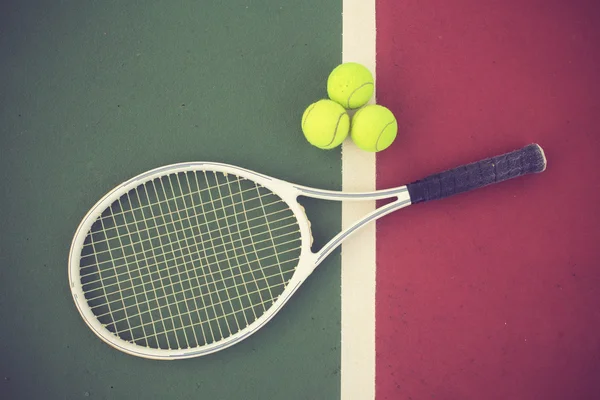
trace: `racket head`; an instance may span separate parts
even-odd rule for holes
[[[139,175],[116,187],[97,202],[87,213],[76,230],[69,253],[69,282],[75,304],[83,319],[92,331],[105,342],[119,350],[132,355],[154,359],[180,359],[201,356],[229,347],[254,333],[276,314],[315,267],[314,255],[311,250],[312,239],[309,222],[303,209],[297,200],[300,191],[290,183],[227,164],[203,162],[192,162],[164,166]],[[292,246],[291,255],[280,263],[286,266],[281,278],[277,278],[277,290],[264,296],[264,289],[257,288],[258,293],[264,304],[254,305],[256,293],[246,288],[252,311],[249,316],[246,310],[234,317],[236,324],[217,320],[219,303],[224,314],[235,308],[230,297],[228,310],[223,307],[229,295],[223,295],[222,287],[227,279],[224,275],[216,279],[222,283],[214,289],[226,298],[213,300],[214,292],[208,296],[199,294],[210,285],[195,275],[196,280],[190,276],[188,284],[180,287],[184,297],[171,296],[166,292],[157,291],[156,287],[164,285],[166,274],[161,275],[160,269],[169,271],[169,263],[155,261],[158,275],[140,266],[134,255],[133,264],[127,260],[127,255],[123,254],[124,264],[119,264],[114,258],[120,258],[121,254],[113,254],[111,248],[107,249],[110,259],[100,260],[96,253],[103,250],[95,250],[94,237],[100,229],[94,228],[100,224],[106,235],[105,223],[107,214],[115,221],[115,226],[107,229],[120,229],[114,215],[123,207],[122,201],[148,185],[160,186],[165,178],[168,182],[176,176],[178,180],[186,174],[201,176],[213,175],[236,182],[242,182],[249,187],[255,184],[257,193],[264,193],[279,200],[278,206],[291,225],[285,224],[284,229],[289,230],[292,238],[285,237],[286,242],[269,232],[273,246]],[[148,309],[155,308],[149,315],[152,329],[148,328],[148,316],[139,318],[139,322],[132,322],[129,317],[125,316],[130,331],[128,335],[116,325],[123,323],[123,312],[136,305],[140,314],[146,313],[146,309],[139,309],[139,301],[148,303]],[[114,284],[123,276],[130,281],[134,291],[124,294],[129,288],[117,283],[117,291],[121,293],[122,310],[115,306],[111,297]],[[137,281],[137,274],[149,279],[151,287],[141,295],[135,288],[149,287],[146,280]],[[264,279],[264,285],[270,287],[272,275],[266,273],[262,279],[252,275],[257,283]],[[166,332],[163,340],[158,339],[161,334],[154,324],[160,324],[161,319]],[[179,324],[176,317],[168,317],[187,311],[190,318],[183,318]],[[144,340],[136,339],[134,333],[140,333],[136,324],[141,324]],[[196,301],[196,317],[193,313],[194,304],[187,301],[195,296],[203,301]],[[166,286],[178,287],[176,283],[167,280]],[[131,221],[124,224],[132,226],[139,222],[134,216],[133,225]],[[198,191],[203,189],[200,180],[195,187]],[[156,198],[165,202],[168,194]],[[199,285],[200,290],[193,290],[192,283]],[[242,309],[241,297],[238,286],[237,292]],[[156,208],[152,219],[161,211]],[[106,243],[115,239],[105,236]],[[152,300],[152,288],[157,301]],[[148,336],[156,336],[154,343]],[[173,209],[167,209],[167,214],[173,213]],[[124,247],[123,243],[118,243],[117,248]],[[101,272],[109,270],[108,277]],[[288,247],[277,247],[277,252],[283,249]],[[205,262],[210,264],[205,252]],[[138,250],[132,250],[133,254],[139,254]],[[131,231],[126,228],[131,240]],[[245,271],[238,274],[248,276]],[[106,290],[105,283],[112,288]],[[261,257],[256,253],[256,261]],[[202,323],[203,317],[209,321]],[[114,268],[114,275],[109,271]],[[203,306],[205,311],[198,311]],[[87,261],[90,257],[95,261]],[[149,230],[148,225],[143,228]]]

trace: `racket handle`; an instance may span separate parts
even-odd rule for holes
[[[546,167],[546,159],[542,148],[536,144],[531,144],[521,149],[442,172],[414,182],[407,186],[412,204],[444,198],[456,194],[468,191],[531,173],[538,173],[544,171]]]

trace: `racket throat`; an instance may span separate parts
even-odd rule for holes
[[[316,258],[316,266],[320,263],[330,254],[343,243],[346,239],[366,225],[390,213],[410,205],[411,201],[408,193],[404,192],[401,195],[397,196],[395,200],[380,207],[372,211],[359,220],[355,222],[347,228],[342,231],[333,238],[315,254]]]

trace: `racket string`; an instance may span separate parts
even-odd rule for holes
[[[189,253],[182,254],[174,259],[170,258],[165,260],[166,263],[173,261],[177,262],[180,259],[185,262],[185,257],[191,257],[192,253],[191,249],[196,245],[190,245],[180,249],[181,250],[190,250]],[[130,288],[137,288],[144,284],[143,278],[151,276],[155,272],[149,272],[146,274],[139,275],[132,277],[135,279],[139,278],[141,283],[133,286]],[[121,272],[103,279],[109,279],[118,278],[122,276],[128,275],[128,271],[124,272]],[[162,264],[164,262],[157,262],[153,263],[145,264],[144,268],[154,267]],[[295,238],[281,243],[282,245],[295,243],[299,240]],[[290,232],[276,236],[275,238],[281,238],[292,235]],[[86,282],[85,286],[92,284],[100,283],[100,279],[97,280]],[[91,297],[87,300],[94,300],[105,297],[105,295],[99,295],[96,297]],[[115,283],[105,284],[103,285],[105,289],[116,285],[116,281]],[[121,269],[128,268],[126,264],[117,266],[117,269]],[[290,251],[299,249],[301,247],[299,246],[292,249],[283,251],[283,254]],[[224,251],[210,255],[212,257],[224,254],[225,250]],[[118,288],[117,291],[109,292],[106,293],[107,296],[112,294],[118,292]],[[97,275],[93,272],[83,276]],[[259,242],[264,243],[271,239],[265,239]],[[208,266],[214,266],[216,263],[209,263]],[[257,251],[268,250],[267,248],[262,248]],[[275,266],[278,264],[273,264],[270,266]],[[291,226],[291,224],[285,226]],[[271,267],[268,266],[264,268]]]
[[[272,246],[275,247],[275,242],[273,237],[273,233],[268,223],[266,226],[269,236],[270,237]],[[277,252],[274,253],[277,263],[280,264],[279,255]],[[262,201],[262,199],[259,199],[261,203],[262,209],[263,207],[263,212],[266,214],[265,206]],[[285,278],[282,272],[281,274],[281,278],[284,282]]]
[[[256,258],[256,262],[262,267],[261,263],[252,235],[250,235],[250,239],[253,252]],[[255,186],[257,194],[258,194],[257,198],[259,199],[262,209],[264,215],[266,215],[266,211],[263,205],[262,198],[259,191],[258,192],[258,187]],[[263,311],[267,309],[264,306],[265,301],[260,291],[259,290],[258,294],[260,298],[260,304],[263,305]],[[253,283],[258,287],[257,279],[253,269],[250,269],[252,275]],[[269,291],[269,297],[273,299],[273,294],[271,289],[269,285],[266,286]],[[243,254],[246,260],[246,263],[249,264],[248,254],[244,252]],[[243,202],[241,204],[244,211],[244,215],[248,215]],[[237,225],[239,226],[238,216],[237,214],[234,215]],[[255,319],[257,318],[256,313],[253,307],[252,310]],[[242,276],[242,280],[244,285],[246,285],[246,282],[243,278],[243,273]],[[238,289],[238,285],[235,286],[236,292]],[[241,265],[238,267],[241,273]],[[248,293],[248,297],[250,300],[250,296]],[[221,194],[220,189],[219,190],[219,194]],[[230,189],[229,191],[231,194],[232,192]],[[241,191],[241,186],[239,188]],[[239,185],[239,179],[238,182]],[[247,326],[247,320],[246,323]]]
[[[121,302],[125,308],[125,300],[123,296],[123,292],[119,285],[119,291]],[[133,336],[133,329],[129,324],[124,325],[128,328],[129,333]],[[133,282],[133,278],[131,275],[131,270],[127,269],[128,276],[130,281]],[[140,304],[137,302],[135,303],[138,313],[141,314]],[[123,310],[128,320],[136,315],[127,316],[127,310],[125,309]],[[123,246],[122,240],[121,236],[117,236],[117,237],[122,248]],[[125,226],[129,237],[131,237],[131,233],[128,226]],[[139,265],[139,260],[137,259],[137,255],[134,255],[136,265]],[[117,272],[115,264],[113,259],[113,268],[116,274]],[[147,295],[146,288],[144,285],[143,289],[145,297]],[[106,236],[106,232],[104,229],[104,221],[102,221],[103,231]],[[115,331],[118,335],[119,332],[115,323]],[[121,202],[123,197],[118,199],[119,204],[122,206]],[[146,332],[145,327],[143,327],[145,336],[149,336]],[[138,191],[136,187],[135,194],[139,197]],[[156,293],[156,288],[152,284],[154,292]],[[127,192],[128,199],[131,193],[132,192]],[[150,316],[154,324],[154,317],[150,315]],[[167,329],[163,321],[163,329]],[[120,311],[118,310],[113,310],[113,312]],[[113,216],[113,220],[116,224],[116,222]],[[133,216],[135,220],[135,215],[133,215]]]
[[[171,201],[176,201],[184,198],[188,196],[199,195],[206,193],[210,190],[216,188],[216,186],[209,188],[203,189],[185,194],[183,194],[160,200],[154,201],[151,204],[152,206],[156,206],[160,208],[160,206],[166,204]],[[121,211],[111,213],[116,217],[123,216],[127,213],[131,213],[133,212],[142,210],[145,206],[140,204],[140,207],[124,207]],[[108,219],[112,219],[112,216],[101,216],[96,220]],[[238,194],[241,194],[254,190],[254,188],[248,188]],[[166,213],[162,212],[161,215],[170,215],[170,213]],[[242,178],[238,178],[238,180],[242,181]],[[227,183],[224,183],[220,185],[227,185]],[[148,183],[151,184],[151,182]]]
[[[168,258],[162,253],[154,257],[155,262],[146,264],[145,267],[152,267],[172,261],[176,262],[179,260],[185,261],[185,257],[192,255],[192,248],[196,246],[193,244],[176,249],[182,254],[173,258]],[[294,234],[294,232],[286,232],[276,236],[277,240]],[[208,255],[218,260],[218,256],[222,255],[228,250],[224,249],[225,250]],[[108,278],[118,278],[129,273],[126,270]],[[101,279],[87,281],[84,286],[86,286],[99,283]],[[84,277],[100,275],[93,271],[80,276]],[[295,222],[283,226],[277,229],[289,228],[295,226]],[[152,274],[150,271],[148,274],[135,276],[135,278],[146,278]],[[116,269],[127,269],[128,265],[124,263],[122,265],[118,265]],[[297,239],[292,239],[280,244],[287,244],[297,242]],[[104,288],[107,288],[116,285],[116,282],[111,284],[103,284]],[[272,239],[268,238],[255,243],[266,243]],[[259,249],[257,251],[266,251],[270,249],[267,246]],[[122,257],[118,259],[114,258],[113,261],[120,261],[126,259]],[[289,215],[288,217],[278,220],[290,219]],[[137,254],[142,254],[140,253],[132,253],[132,255]],[[87,300],[93,300],[96,298],[91,298]],[[164,260],[159,260],[160,258],[164,258]],[[82,267],[85,268],[92,268],[90,267]],[[183,251],[189,251],[186,253]],[[111,294],[111,292],[106,294]]]
[[[143,248],[143,244],[150,242],[154,239],[168,238],[171,234],[183,232],[191,228],[190,226],[186,227],[183,227],[166,233],[153,235],[139,241],[132,241],[128,244],[135,245],[140,244]],[[151,230],[159,231],[159,228],[166,228],[171,222],[160,225],[146,226],[145,228],[137,230],[136,234],[141,237],[142,236],[138,232],[150,234]],[[127,223],[108,228],[110,229],[117,230],[124,227],[127,229],[127,225],[131,225],[131,223]],[[289,211],[284,208],[267,215],[270,216],[282,212]],[[96,241],[97,244],[108,243],[111,239],[103,239],[105,240]],[[96,255],[101,255],[101,254],[109,251],[108,249],[94,253]],[[258,216],[248,220],[251,221],[262,218],[264,216]],[[268,204],[270,205],[279,203],[283,203],[283,201],[278,201]],[[247,211],[249,212],[254,211],[262,207],[257,207],[255,208]],[[117,260],[124,259],[125,255],[114,259]],[[209,223],[205,223],[197,227],[205,226]],[[258,227],[264,226],[265,224],[253,226]],[[227,217],[223,217],[219,219],[224,219]],[[219,222],[217,220],[210,222]],[[288,218],[293,217],[288,215]]]
[[[215,308],[217,304],[221,306],[221,315],[225,314],[223,306],[223,301],[222,299],[215,281],[214,273],[212,268],[208,268],[214,289],[216,289],[214,293],[215,293],[219,302],[211,302],[213,308],[215,312],[215,315],[219,315]],[[210,204],[213,206],[212,209],[215,219],[219,235],[223,237],[221,225],[217,214],[214,205],[214,198],[210,190],[208,193],[210,200]],[[224,317],[225,325],[227,329],[230,336],[232,331],[229,323],[229,319]],[[225,253],[225,258],[230,270],[232,267],[232,263],[226,250]],[[209,232],[210,241],[213,248],[215,248],[213,235]],[[221,190],[219,185],[216,186],[218,192],[218,196],[222,196]],[[233,304],[230,298],[229,302],[231,307],[233,308]],[[231,237],[231,231],[228,229],[229,236]],[[222,324],[217,324],[218,328],[222,326]],[[221,270],[221,278],[223,278],[223,274]],[[222,330],[221,331],[221,336],[224,337]],[[206,172],[204,172],[205,180],[206,178]],[[236,216],[236,223],[237,221],[237,213]],[[255,313],[254,308],[252,311]],[[226,246],[223,247],[226,249]],[[235,262],[233,265],[235,266]],[[242,277],[243,280],[243,274]],[[237,319],[236,322],[237,325]]]
[[[87,301],[101,323],[124,340],[155,348],[188,348],[218,341],[238,332],[261,316],[282,292],[293,273],[299,257],[301,240],[297,220],[285,202],[267,189],[251,181],[235,176],[212,172],[188,172],[168,175],[142,184],[119,198],[98,220],[89,233],[82,254],[81,277]]]
[[[183,325],[184,323],[179,305],[180,304],[175,304],[177,311],[176,315],[179,316],[179,322]],[[183,329],[183,336],[187,347],[189,344],[189,340],[187,336],[187,332]],[[180,335],[175,335],[175,340],[179,349],[181,347],[180,340]],[[165,185],[160,185],[161,189],[162,188],[165,199],[169,198],[168,197],[165,190]],[[173,314],[169,314],[172,324],[175,325],[176,321]],[[154,193],[158,198],[158,193],[156,190],[156,185],[152,183],[151,187],[154,189]],[[170,202],[166,202],[167,207],[169,211],[167,212],[172,213]],[[156,297],[158,296],[158,292],[153,281],[152,283]],[[165,254],[165,250],[164,245],[161,240],[160,248],[161,247],[163,254]],[[164,326],[165,323],[165,317],[161,314],[161,321]],[[168,278],[172,286],[173,282],[171,275],[169,273]],[[154,214],[151,207],[149,207],[153,218],[155,218]],[[136,188],[136,193],[139,199],[139,193]],[[175,254],[171,246],[171,250],[173,253],[173,257]],[[173,203],[177,204],[176,201]],[[143,187],[146,189],[146,186]],[[139,265],[138,263],[135,264]]]
[[[245,314],[245,311],[253,309],[257,304],[260,305],[271,304],[277,299],[270,299],[263,304],[259,303],[243,307],[236,310],[232,312],[210,318],[203,321],[197,324],[191,325],[190,328],[192,328],[198,325],[202,326],[202,325],[206,324],[211,327],[211,323],[217,322],[219,319],[233,316],[238,313]],[[171,332],[175,332],[178,328],[173,328],[163,332],[158,332],[157,335],[166,334]],[[147,340],[149,337],[140,337],[139,340]]]
[[[183,313],[178,302],[172,304],[174,304],[177,310],[173,313],[169,313],[171,319],[171,323],[174,327],[177,321],[174,319],[173,315],[177,315],[179,317],[179,321],[180,325],[184,326],[186,324],[183,320]],[[183,339],[187,347],[190,341],[187,334],[185,330],[183,330]],[[159,185],[165,198],[169,198],[169,196],[167,195],[165,187],[167,185],[161,184],[163,185]],[[171,203],[167,202],[166,203],[169,215],[176,214],[171,208]],[[174,286],[173,275],[168,273],[167,277],[170,283],[169,287],[170,286]],[[182,347],[180,341],[180,335],[175,335],[175,339],[178,348]],[[156,197],[159,197],[159,193],[156,189],[156,185],[152,184],[154,185],[150,185],[152,188]],[[162,254],[166,254],[169,252],[165,251],[164,245],[161,240],[160,244],[162,252]],[[164,326],[165,318],[162,314],[162,309],[158,308],[161,312],[161,316],[160,320]],[[179,280],[181,282],[181,271],[178,269],[176,269]],[[173,257],[176,259],[175,253],[173,247],[169,250],[173,253]],[[151,206],[150,209],[153,218],[155,218],[154,213]],[[155,298],[159,297],[155,287]],[[136,189],[136,193],[139,199],[139,193]],[[177,237],[179,241],[179,233],[176,233]],[[160,287],[164,290],[165,284]],[[140,326],[144,327],[148,324],[143,324]],[[114,325],[116,330],[117,325],[116,323],[112,325]],[[203,336],[206,336],[206,332],[203,332]],[[188,272],[188,279],[192,279],[190,277]],[[151,282],[154,287],[154,280]],[[181,212],[177,214],[181,217]],[[152,316],[151,311],[148,315]],[[170,342],[167,346],[171,347]],[[150,305],[149,304],[149,300],[145,301]],[[124,319],[128,319],[127,315]],[[174,233],[171,230],[170,234]],[[196,337],[195,338],[196,342],[198,341]],[[172,202],[176,205],[178,203]],[[173,223],[173,227],[174,225],[173,221],[169,221]],[[130,329],[132,328],[128,323]],[[197,334],[193,332],[194,336]],[[179,197],[177,196],[170,196],[173,197]],[[145,185],[144,187],[145,191],[146,189]],[[147,191],[145,195],[148,195]],[[150,271],[149,267],[147,271]],[[146,334],[145,337],[149,337]],[[135,213],[133,216],[135,217]],[[168,226],[167,224],[164,225]]]
[[[144,303],[148,303],[151,301],[156,301],[159,306],[142,312],[145,313],[155,311],[161,307],[165,307],[167,305],[160,305],[159,300],[166,299],[171,296],[175,297],[176,295],[184,292],[185,291],[190,291],[193,293],[194,289],[200,290],[203,288],[208,288],[210,284],[210,281],[197,287],[193,287],[184,288],[183,285],[181,290],[166,294],[161,296],[143,300]],[[97,314],[97,318],[113,315],[117,312],[125,309],[123,308],[119,309],[115,309],[110,312],[102,314]],[[281,275],[281,271],[279,271],[270,275],[266,275],[261,279],[266,280],[270,278],[278,277]],[[225,282],[226,280],[230,280],[240,276],[242,273],[238,275],[233,275],[230,277],[225,277],[220,281],[215,281],[215,283]],[[243,286],[238,284],[219,289],[217,290],[225,292],[237,286]],[[123,298],[124,300],[136,298],[141,294],[137,293],[131,296]],[[112,323],[116,323],[124,321],[129,318],[138,315],[133,315],[126,318],[113,321]],[[244,295],[240,293],[239,297],[230,297],[231,300],[235,300],[239,299]],[[96,309],[108,305],[105,303],[92,308]],[[293,272],[293,268],[282,271],[285,273]],[[258,293],[258,290],[246,293],[246,295]],[[200,292],[200,294],[194,297],[200,297],[207,294]],[[183,281],[175,283],[175,285],[184,283],[189,281]],[[175,301],[182,304],[186,299]],[[290,260],[291,261],[298,261],[300,257]],[[273,285],[276,287],[284,283],[282,283]],[[171,305],[176,303],[174,302],[168,304]],[[267,290],[266,289],[259,289],[260,290]]]
[[[199,325],[210,322],[218,318],[231,316],[242,311],[249,310],[253,310],[257,305],[261,305],[266,309],[269,307],[264,307],[266,304],[271,305],[277,298],[269,298],[261,302],[254,302],[248,306],[240,309],[237,306],[237,311],[232,311],[234,312],[220,314],[220,316],[210,320],[201,321]],[[257,288],[244,294],[241,294],[237,297],[229,297],[220,303],[213,303],[210,305],[222,305],[228,301],[239,300],[246,296],[260,293],[261,291],[268,290],[265,288],[261,289]],[[203,311],[207,311],[207,307],[202,308],[198,307],[191,310],[187,310],[180,314],[182,316],[196,312]],[[131,329],[140,328],[146,326],[153,325],[152,321],[143,324],[132,326]],[[132,319],[130,317],[117,320],[108,325],[108,326]],[[285,281],[271,287],[271,289],[276,287],[285,285]],[[177,301],[179,303],[186,303],[189,299]],[[192,299],[201,298],[201,294]],[[143,313],[148,313],[153,310],[147,310]],[[157,334],[163,333],[160,330]],[[176,303],[171,303],[168,305],[172,305]],[[191,290],[190,288],[185,290]],[[166,305],[161,307],[167,307]]]
[[[121,261],[131,256],[138,255],[143,252],[135,252],[125,255],[121,248],[109,248],[102,251],[95,250],[90,256],[98,256],[111,251],[120,251],[124,256],[112,258],[113,261]],[[174,233],[176,234],[189,228],[185,228],[180,230],[167,231],[166,233],[152,236],[153,237],[140,242],[131,242],[127,245],[132,247],[137,244],[141,244],[145,242],[149,242],[156,238],[168,238]],[[292,219],[295,223],[295,216],[287,214],[287,216],[270,222],[272,223]],[[248,221],[247,228],[239,230],[240,233],[248,231],[251,229],[249,222],[262,218],[264,216],[259,216],[249,220]],[[275,211],[267,215],[267,217],[273,216],[281,212],[290,211],[285,209]],[[260,228],[266,226],[268,222],[261,224],[253,224],[251,228]],[[108,243],[111,239],[106,239],[101,241],[95,241],[96,245],[103,242]],[[198,233],[201,235],[210,234],[214,233],[214,230],[209,230],[204,233]],[[192,246],[187,246],[179,248],[183,249],[189,248]],[[279,229],[291,226],[289,225],[281,227]],[[223,254],[223,252],[219,253],[215,253],[214,255]],[[89,274],[80,274],[84,277]],[[168,245],[178,244],[172,242]],[[128,226],[132,224],[126,224],[122,226]],[[106,237],[110,236],[105,232]],[[127,265],[125,263],[121,266]],[[208,225],[206,223],[202,225]],[[241,241],[243,239],[237,239]],[[93,274],[94,272],[88,273]],[[86,256],[81,257],[85,258]]]

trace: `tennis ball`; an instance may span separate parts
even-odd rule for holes
[[[387,148],[392,144],[396,137],[398,128],[396,119],[391,111],[386,107],[379,105],[367,105],[356,112],[352,119],[352,125],[350,134],[353,141],[358,147],[366,151],[375,152],[381,151]]]
[[[304,112],[302,118],[302,130],[308,142],[317,147],[323,149],[333,149],[342,143],[347,137],[349,133],[350,119],[345,109],[339,104],[333,101],[326,99],[322,99],[310,105]]]
[[[358,63],[348,62],[338,66],[330,73],[327,83],[327,90],[329,98],[349,109],[355,109],[364,105],[370,100],[373,95],[374,89],[374,81],[373,76],[369,70],[364,66]]]

